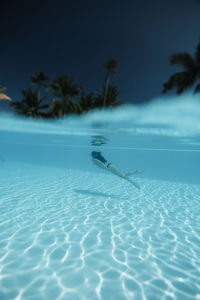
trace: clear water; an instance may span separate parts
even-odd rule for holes
[[[80,299],[153,299],[200,299],[200,169],[200,100],[188,96],[180,99],[162,99],[140,107],[130,107],[102,113],[97,112],[80,118],[71,118],[57,122],[34,121],[1,115],[0,122],[0,299],[32,300],[53,299],[73,300]],[[91,151],[100,151],[107,161],[114,163],[123,173],[138,169],[145,171],[132,177],[140,185],[141,191],[125,180],[98,168],[91,161]]]

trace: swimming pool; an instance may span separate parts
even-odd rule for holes
[[[71,118],[54,122],[29,120],[4,115],[0,115],[0,299],[32,299],[36,300],[49,299],[71,300],[82,299],[153,299],[200,299],[200,169],[200,102],[192,97],[186,96],[179,99],[159,100],[139,107],[130,106],[113,111],[95,112],[83,117]],[[127,181],[103,170],[99,169],[91,162],[91,151],[99,151],[107,161],[113,163],[121,172],[129,172],[139,168],[145,172],[132,177],[140,185],[141,190],[137,189]]]

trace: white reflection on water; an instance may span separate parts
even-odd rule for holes
[[[186,95],[167,98],[160,98],[148,103],[140,105],[127,105],[114,109],[110,109],[102,111],[94,111],[84,115],[78,116],[69,116],[64,119],[55,121],[43,120],[32,120],[11,115],[0,114],[1,125],[1,130],[7,131],[41,133],[65,135],[81,135],[85,136],[98,133],[119,133],[133,135],[157,135],[186,137],[199,134],[200,130],[200,100],[198,94],[197,96],[186,94]]]

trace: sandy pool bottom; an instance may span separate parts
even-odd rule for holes
[[[112,175],[100,172],[86,172],[75,170],[70,170],[18,163],[6,163],[1,163],[0,184],[0,300],[17,299],[50,300],[103,299],[107,300],[140,299],[154,300],[159,299],[200,299],[200,186],[178,183],[159,181],[141,178],[138,180],[142,188],[139,192],[130,184]]]

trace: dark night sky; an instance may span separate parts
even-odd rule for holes
[[[111,81],[120,89],[120,100],[125,102],[146,101],[161,94],[162,85],[176,69],[168,65],[168,56],[175,52],[187,51],[193,54],[200,35],[200,1],[196,0],[119,0],[99,0],[45,1],[20,1],[8,1],[1,4],[0,31],[1,42],[0,53],[0,84],[8,87],[8,95],[16,100],[20,100],[20,90],[29,87],[30,83],[29,79],[33,72],[43,70],[52,80],[61,73],[65,73],[69,76],[74,78],[76,83],[82,85],[86,92],[100,89],[104,78],[105,72],[102,66],[109,56],[115,58],[120,66],[117,78]]]

